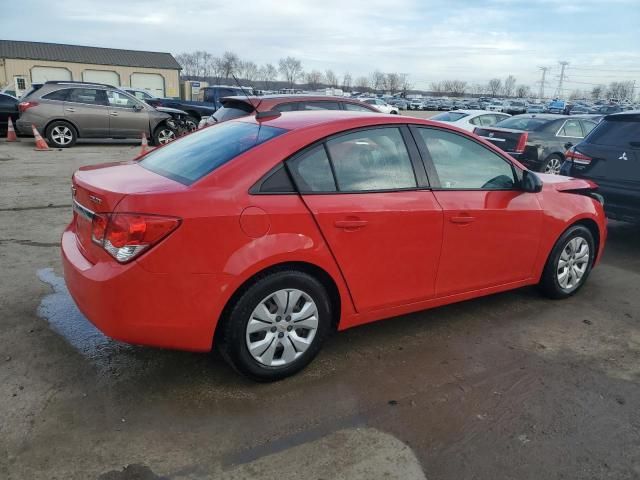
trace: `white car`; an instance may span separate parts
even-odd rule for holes
[[[504,111],[506,107],[505,102],[493,101],[486,106],[486,109],[493,112],[502,112]]]
[[[382,100],[377,98],[367,98],[363,99],[359,99],[363,102],[372,105],[382,113],[391,114],[399,114],[399,109],[396,107],[388,104]]]
[[[510,117],[508,114],[493,111],[483,110],[457,110],[439,113],[429,119],[448,124],[462,129],[471,132],[477,127],[489,127],[494,125],[500,121]]]

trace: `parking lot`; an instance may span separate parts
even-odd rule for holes
[[[135,142],[80,143],[72,149],[35,152],[31,138],[16,144],[0,144],[0,300],[0,413],[0,479],[114,479],[297,478],[304,466],[305,478],[324,479],[418,478],[439,479],[639,479],[640,475],[640,227],[611,221],[607,248],[602,262],[580,293],[566,301],[550,301],[528,288],[396,318],[343,332],[333,337],[310,367],[296,376],[274,384],[256,384],[237,375],[217,355],[176,352],[125,345],[108,339],[88,324],[67,293],[61,274],[58,241],[71,216],[69,177],[80,166],[135,157],[140,146]]]

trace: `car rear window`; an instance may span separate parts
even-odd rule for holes
[[[465,113],[455,112],[443,112],[432,117],[429,119],[434,120],[448,122],[454,122],[469,115]]]
[[[540,118],[520,117],[512,117],[507,119],[506,119],[499,122],[494,125],[496,127],[514,129],[528,131],[533,131],[543,127],[549,122],[549,120]]]
[[[187,185],[191,184],[237,156],[265,142],[286,132],[286,130],[259,124],[239,122],[227,122],[215,125],[184,137],[148,154],[139,163],[144,168]]]
[[[638,116],[623,118],[626,115],[621,115],[616,117],[606,118],[593,129],[586,139],[587,143],[602,145],[621,146],[628,147],[630,142],[640,142],[640,117]]]
[[[246,116],[253,112],[253,107],[244,102],[239,102],[226,102],[213,114],[213,118],[218,122],[222,122]]]

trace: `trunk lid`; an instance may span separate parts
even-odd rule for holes
[[[491,142],[504,151],[509,152],[514,152],[522,135],[527,132],[521,130],[509,129],[496,127],[488,128],[482,128],[478,127],[474,131],[475,134]]]
[[[94,264],[103,252],[100,246],[92,242],[92,222],[95,214],[108,214],[117,210],[117,206],[126,195],[136,193],[136,194],[179,190],[188,188],[179,183],[145,169],[134,162],[121,162],[84,167],[75,172],[72,178],[73,206],[73,218],[78,246],[85,257]]]

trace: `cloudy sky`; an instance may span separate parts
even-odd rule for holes
[[[200,49],[219,55],[228,49],[259,64],[291,55],[301,59],[306,70],[331,68],[340,75],[349,71],[354,78],[375,70],[408,73],[414,86],[426,88],[433,80],[460,79],[473,83],[485,83],[491,78],[513,74],[519,82],[534,86],[540,75],[539,66],[549,66],[549,91],[557,82],[559,60],[569,60],[567,89],[590,89],[593,84],[621,80],[640,80],[640,0],[250,0],[237,1],[199,0],[111,0],[107,1],[67,0],[60,2],[23,0],[11,8],[4,8],[0,20],[0,37],[4,39],[40,41],[178,53]]]

